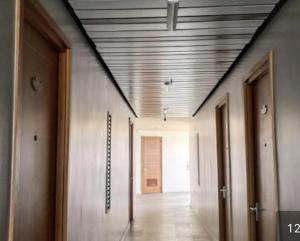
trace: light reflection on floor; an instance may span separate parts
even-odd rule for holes
[[[172,193],[168,194],[159,194],[141,195],[137,197],[135,220],[127,238],[126,241],[210,241],[209,237],[202,227],[190,206],[189,193]]]

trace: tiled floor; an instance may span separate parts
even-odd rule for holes
[[[210,241],[208,236],[201,226],[197,218],[189,206],[189,193],[179,193],[177,194],[173,193],[171,194],[155,194],[138,196],[136,206],[136,215],[134,223],[130,231],[126,241]]]

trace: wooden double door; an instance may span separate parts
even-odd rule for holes
[[[142,166],[141,164],[142,172],[142,192],[146,194],[149,193],[162,193],[162,137],[147,137],[145,136],[141,138],[141,154]]]

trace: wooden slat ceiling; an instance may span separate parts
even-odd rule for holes
[[[177,5],[175,0],[114,0],[109,1],[93,0],[68,0],[72,7],[109,68],[132,107],[140,117],[162,117],[165,111],[169,117],[190,117],[204,100],[231,65],[278,2],[278,0],[179,0]],[[167,26],[176,26],[171,29]],[[165,86],[167,81],[170,87]]]

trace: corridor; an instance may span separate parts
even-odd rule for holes
[[[271,241],[289,241],[285,235],[298,235],[295,240],[300,241],[300,237],[300,197],[300,107],[300,26],[300,0],[0,0],[0,241]],[[299,214],[296,221],[289,220]]]
[[[190,206],[190,193],[166,193],[164,194],[156,194],[138,195],[136,202],[136,217],[131,229],[128,234],[126,241],[209,241],[211,240],[205,230],[201,226],[198,219]]]

